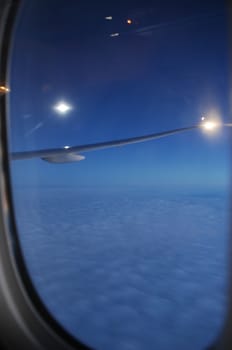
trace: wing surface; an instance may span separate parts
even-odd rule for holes
[[[187,127],[183,128],[175,129],[163,132],[150,134],[141,136],[117,140],[103,142],[84,145],[74,146],[67,148],[45,149],[33,151],[17,152],[11,152],[11,160],[20,160],[38,158],[49,162],[56,163],[72,162],[79,161],[86,158],[78,153],[83,152],[95,151],[97,150],[123,146],[136,143],[145,142],[164,137],[183,132],[188,131],[199,128],[199,124],[195,126]]]

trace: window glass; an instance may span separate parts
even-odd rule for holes
[[[88,345],[100,350],[175,349],[201,349],[208,345],[218,334],[223,324],[226,304],[226,250],[228,230],[229,198],[229,165],[230,127],[228,93],[228,60],[226,10],[224,1],[82,1],[66,0],[32,1],[26,0],[22,4],[15,29],[10,65],[9,86],[9,131],[11,176],[17,227],[22,250],[32,282],[49,311],[69,332]],[[196,128],[149,141],[109,148],[80,151],[73,162],[59,156],[59,151],[75,146],[88,145],[146,135],[192,126]],[[30,159],[17,159],[18,152],[58,149],[55,158],[44,153],[42,159],[29,152]]]

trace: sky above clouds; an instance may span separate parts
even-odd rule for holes
[[[45,3],[25,1],[16,26],[10,68],[10,130],[12,151],[21,151],[78,145],[142,135],[197,124],[202,116],[218,115],[225,121],[229,121],[229,105],[228,100],[229,78],[226,13],[225,3],[218,1],[155,1],[116,2],[68,1],[58,0]],[[229,130],[223,130],[217,135],[211,136],[194,131],[146,143],[119,148],[86,153],[86,159],[79,163],[55,165],[36,160],[15,162],[12,166],[13,176],[17,185],[22,186],[78,185],[89,186],[133,185],[211,187],[224,187],[228,184],[229,172]],[[72,108],[67,114],[61,115],[53,108],[61,101],[68,103]],[[129,18],[132,24],[126,23]]]

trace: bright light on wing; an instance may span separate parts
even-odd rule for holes
[[[203,123],[203,125],[202,125],[204,129],[208,130],[212,130],[216,128],[217,128],[217,124],[216,123],[211,121],[206,121],[208,122]]]
[[[205,118],[201,124],[201,127],[203,131],[211,133],[211,132],[215,132],[216,131],[221,127],[221,123],[219,121],[211,120],[205,120]]]
[[[221,114],[219,110],[215,107],[213,108],[212,108],[204,115],[201,118],[200,126],[202,131],[208,134],[213,134],[218,133],[223,125],[222,120]]]

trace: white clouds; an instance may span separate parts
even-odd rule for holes
[[[39,206],[35,208],[29,194],[24,193],[21,197],[17,197],[17,209],[20,210],[19,227],[26,257],[36,285],[46,304],[68,330],[97,349],[134,349],[155,348],[165,350],[174,348],[191,350],[204,347],[213,334],[217,333],[223,319],[223,288],[225,281],[225,245],[227,232],[226,219],[226,203],[223,197],[189,197],[147,195],[129,192],[121,194],[100,193],[47,190],[40,194]]]

